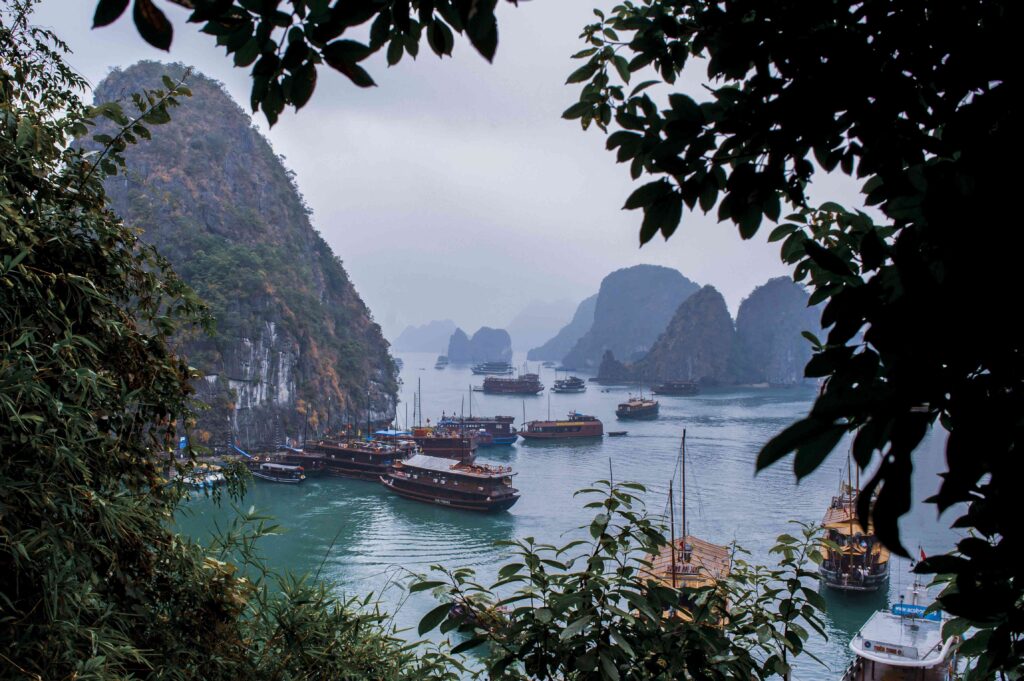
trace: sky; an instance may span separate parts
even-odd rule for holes
[[[361,90],[330,69],[322,68],[312,101],[297,113],[288,111],[271,130],[260,113],[255,121],[291,170],[313,213],[313,223],[341,259],[361,296],[392,340],[405,326],[448,317],[471,333],[482,325],[504,327],[532,301],[581,300],[596,292],[605,274],[643,262],[673,267],[700,284],[711,284],[721,291],[734,315],[741,300],[770,278],[791,273],[779,260],[778,245],[766,243],[770,227],[748,242],[741,240],[731,223],[718,224],[713,214],[687,213],[672,240],[657,238],[641,248],[637,237],[642,214],[620,209],[637,183],[604,147],[605,134],[559,117],[577,98],[578,87],[563,84],[576,65],[569,56],[580,49],[579,30],[594,19],[591,8],[612,3],[590,0],[530,0],[515,7],[499,2],[499,47],[493,65],[479,56],[466,40],[457,38],[453,58],[437,59],[424,42],[416,62],[407,57],[389,69],[381,53],[364,63],[379,87]],[[94,85],[113,67],[125,67],[143,58],[183,62],[224,83],[228,92],[248,110],[249,69],[237,69],[212,39],[185,21],[189,12],[166,2],[157,2],[175,25],[174,41],[169,54],[148,46],[137,34],[127,12],[114,26],[90,29],[95,0],[43,0],[34,22],[54,29],[73,49],[68,61]],[[842,177],[816,177],[812,198],[856,205],[858,185]],[[682,86],[700,99],[701,66]]]

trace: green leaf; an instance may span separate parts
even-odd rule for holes
[[[404,47],[402,41],[398,39],[393,39],[389,44],[387,49],[386,56],[387,62],[389,66],[393,66],[399,63],[404,53]]]
[[[412,584],[409,588],[409,593],[414,593],[432,589],[446,585],[446,582],[434,580],[430,581],[419,581]]]
[[[162,11],[152,4],[152,0],[135,0],[133,7],[133,19],[137,29],[145,41],[156,48],[168,51],[172,42],[173,28]]]
[[[622,80],[627,84],[629,83],[631,74],[628,60],[617,54],[612,61],[615,68]]]
[[[667,180],[658,180],[646,184],[633,191],[626,201],[623,207],[624,210],[632,210],[649,206],[657,200],[671,193],[672,190],[671,185]]]
[[[418,634],[421,636],[434,629],[444,621],[448,616],[451,610],[451,604],[445,603],[430,610],[421,620],[418,627]]]
[[[559,640],[566,640],[575,636],[582,632],[590,622],[593,616],[587,615],[582,617],[581,617],[571,623],[559,633]]]
[[[599,63],[596,59],[592,59],[591,61],[575,70],[566,80],[566,84],[570,84],[577,83],[589,80],[597,71],[599,67]]]
[[[480,646],[481,645],[487,642],[488,639],[484,637],[473,637],[455,646],[451,649],[450,654],[457,655]]]
[[[93,23],[93,29],[111,24],[121,16],[129,4],[129,0],[100,0],[97,5],[94,16]]]

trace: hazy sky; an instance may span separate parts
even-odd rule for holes
[[[579,29],[592,20],[591,7],[612,4],[587,0],[533,0],[516,8],[499,3],[500,43],[494,64],[487,64],[465,40],[457,39],[454,58],[438,60],[424,42],[419,57],[388,69],[381,53],[366,63],[379,87],[362,91],[328,68],[322,69],[314,99],[298,114],[288,113],[269,131],[260,113],[257,123],[287,162],[314,213],[313,222],[339,256],[373,314],[392,337],[405,326],[448,317],[471,332],[481,325],[504,326],[531,300],[583,299],[596,291],[602,278],[612,270],[644,262],[672,266],[700,284],[712,284],[722,292],[733,312],[754,287],[787,271],[779,261],[777,244],[766,243],[767,229],[755,240],[742,242],[734,227],[698,213],[684,215],[683,223],[670,242],[657,239],[641,249],[638,244],[639,212],[620,210],[633,185],[626,166],[615,163],[600,130],[581,131],[577,123],[560,119],[560,113],[577,98],[577,87],[563,85],[575,63],[568,56],[580,49]],[[228,92],[248,110],[249,70],[234,68],[211,38],[185,22],[188,12],[166,2],[159,3],[174,23],[175,39],[169,55],[146,45],[136,33],[128,13],[112,27],[90,30],[95,0],[44,0],[35,21],[53,28],[72,46],[71,63],[95,84],[112,66],[126,66],[142,58],[184,62],[225,83]],[[856,184],[830,177],[818,182],[817,194],[855,204]]]

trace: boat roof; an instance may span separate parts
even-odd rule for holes
[[[728,576],[731,570],[731,555],[728,546],[718,545],[688,534],[684,539],[676,539],[676,585],[694,587],[708,585],[714,580],[722,579]],[[645,570],[649,577],[668,585],[672,584],[672,545],[665,545],[657,555],[650,558],[652,564],[649,570]],[[685,563],[682,552],[685,544],[690,544],[690,561]]]
[[[303,468],[297,465],[290,465],[274,463],[264,463],[259,466],[263,469],[282,470],[294,471]]]
[[[401,430],[386,429],[382,430],[375,431],[374,435],[379,436],[389,437],[410,436],[412,432]]]
[[[941,633],[942,623],[941,618],[937,620],[898,615],[888,610],[880,610],[873,614],[850,643],[851,650],[860,657],[898,667],[933,667],[941,663],[947,656],[953,641],[952,637],[943,642]]]
[[[504,477],[514,474],[510,466],[495,466],[483,464],[468,464],[457,460],[420,454],[416,454],[398,465],[402,467],[411,467],[443,473],[487,478],[494,477]]]

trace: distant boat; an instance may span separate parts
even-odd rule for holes
[[[400,371],[404,368],[404,361],[400,358],[394,357],[396,358],[393,358],[394,363],[397,369]]]
[[[445,355],[441,355],[437,358],[434,369],[443,369],[447,367],[449,363],[449,358]]]
[[[513,373],[513,369],[511,364],[507,362],[496,361],[494,362],[484,362],[473,366],[471,370],[475,375],[509,375]]]
[[[632,397],[626,402],[620,403],[616,410],[616,416],[620,419],[653,419],[658,417],[660,405],[656,400],[640,397]]]
[[[483,393],[494,394],[535,395],[544,390],[544,385],[540,382],[538,374],[521,374],[518,378],[501,378],[490,375],[483,380]]]
[[[652,388],[653,393],[659,395],[682,396],[691,396],[699,394],[700,391],[698,385],[692,381],[674,380],[665,382]]]
[[[603,436],[603,423],[595,417],[574,412],[570,412],[566,420],[554,421],[530,421],[518,433],[526,440],[543,440],[577,438],[599,437]]]
[[[500,445],[512,445],[518,438],[518,432],[513,425],[515,419],[511,416],[477,417],[470,416],[466,417],[444,416],[438,423],[439,427],[457,430],[459,429],[476,433],[479,446]]]
[[[572,376],[567,378],[556,380],[551,390],[556,393],[581,393],[586,391],[586,382],[582,379],[576,376]]]
[[[542,366],[546,368],[552,368],[556,366],[556,363],[552,361],[546,361],[542,363]]]
[[[610,431],[606,434],[610,437],[617,437],[626,436],[628,431]]]

